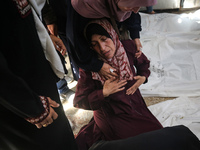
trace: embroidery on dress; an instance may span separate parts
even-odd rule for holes
[[[27,0],[13,0],[16,4],[18,10],[22,18],[25,18],[31,11],[31,6]]]

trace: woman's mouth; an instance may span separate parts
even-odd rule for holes
[[[110,50],[103,53],[104,56],[108,56],[110,52]]]

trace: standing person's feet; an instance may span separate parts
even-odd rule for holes
[[[149,14],[155,14],[155,11],[151,11],[153,12],[146,12]]]

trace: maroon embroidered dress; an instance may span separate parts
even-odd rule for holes
[[[122,139],[130,137],[135,136],[142,133],[155,130],[163,128],[159,122],[148,109],[138,88],[133,95],[126,95],[126,90],[133,85],[136,81],[133,79],[127,83],[124,90],[104,98],[103,93],[103,86],[99,80],[93,80],[92,77],[91,72],[87,72],[80,69],[80,78],[78,82],[75,96],[74,101],[74,106],[80,108],[86,109],[94,111],[94,117],[90,123],[82,128],[79,133],[76,139],[77,143],[81,149],[87,149],[95,142],[99,140],[111,140]],[[122,42],[127,54],[129,60],[130,66],[134,76],[138,75],[147,77],[150,75],[149,66],[149,61],[143,53],[138,60],[135,56],[135,50],[136,50],[134,42],[131,40],[127,40]],[[132,67],[135,66],[136,70]]]

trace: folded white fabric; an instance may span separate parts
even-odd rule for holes
[[[198,97],[183,97],[184,96],[171,100],[165,101],[148,107],[150,110],[156,117],[161,123],[164,127],[171,126],[179,125],[183,125],[187,126],[200,140],[200,96]]]

